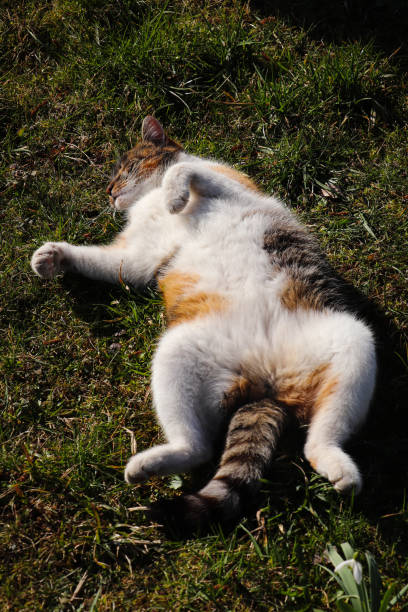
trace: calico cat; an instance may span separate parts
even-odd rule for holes
[[[169,138],[158,121],[149,115],[142,124],[142,141],[122,157],[107,189],[112,207],[127,211],[127,225],[109,246],[76,246],[63,242],[47,242],[34,253],[30,265],[38,276],[47,279],[67,270],[112,283],[122,279],[136,288],[156,280],[166,307],[168,329],[161,338],[152,364],[152,391],[157,417],[168,441],[132,456],[126,465],[125,478],[128,483],[140,482],[152,476],[188,471],[212,458],[216,440],[229,422],[224,449],[215,475],[199,493],[179,497],[178,516],[187,523],[234,519],[240,514],[246,499],[253,497],[276,449],[277,442],[287,422],[293,417],[308,427],[304,454],[315,470],[329,480],[339,492],[361,488],[360,470],[341,447],[366,417],[375,384],[376,360],[373,334],[367,325],[356,315],[343,282],[335,274],[313,238],[282,202],[261,192],[247,176],[222,163],[189,155],[181,146]]]

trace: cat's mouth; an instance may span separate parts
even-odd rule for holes
[[[115,209],[120,210],[127,207],[129,203],[127,202],[128,198],[124,198],[124,196],[128,190],[121,188],[115,188],[114,180],[106,187],[106,192],[109,197],[109,203],[111,207]]]
[[[121,192],[120,194],[113,196],[110,193],[109,198],[109,203],[111,207],[117,210],[123,210],[129,208],[133,202],[134,199],[129,192]]]
[[[127,207],[128,203],[124,201],[124,198],[119,195],[118,196],[114,196],[110,195],[109,198],[109,203],[112,208],[118,210],[120,210]]]

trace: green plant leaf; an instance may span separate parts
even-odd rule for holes
[[[375,559],[370,553],[366,552],[365,554],[367,561],[369,573],[369,584],[370,596],[371,612],[378,612],[380,607],[380,599],[381,589],[382,585],[380,576]]]
[[[169,487],[170,488],[175,490],[180,489],[183,485],[183,481],[182,479],[178,474],[174,475],[170,478]]]
[[[339,576],[343,584],[340,584],[344,590],[346,594],[354,596],[360,601],[360,595],[357,584],[354,579],[351,569],[346,566],[336,572]],[[336,567],[345,560],[345,559],[340,556],[335,548],[336,547],[329,547],[328,554],[331,561],[334,565]],[[361,612],[361,605],[356,605],[355,601],[352,602],[353,609],[357,612]],[[351,556],[347,558],[352,558],[354,554],[354,550],[350,547],[348,551]]]
[[[351,545],[347,542],[341,544],[341,548],[345,556],[345,559],[350,559],[354,557],[355,553],[355,552]]]
[[[338,609],[341,612],[353,612],[354,610],[353,606],[346,602],[342,600],[336,600],[336,605]]]

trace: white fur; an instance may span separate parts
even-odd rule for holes
[[[329,311],[286,310],[278,298],[287,280],[284,272],[272,270],[266,251],[262,249],[266,221],[293,219],[287,208],[275,198],[261,195],[214,171],[211,162],[180,153],[177,162],[167,170],[160,185],[154,186],[144,195],[127,193],[118,197],[117,207],[122,208],[132,203],[128,211],[128,222],[122,234],[124,246],[75,246],[65,243],[46,243],[34,253],[31,263],[34,272],[44,278],[51,278],[67,268],[95,279],[117,282],[120,277],[134,286],[141,286],[152,280],[158,265],[168,257],[173,256],[171,267],[183,273],[198,276],[197,291],[221,294],[228,305],[226,309],[170,328],[161,338],[153,363],[152,386],[156,413],[166,435],[167,443],[138,453],[129,460],[124,474],[128,482],[143,480],[151,475],[185,471],[209,459],[222,422],[219,406],[223,395],[243,368],[271,382],[284,379],[287,372],[309,373],[320,364],[330,363],[330,373],[340,381],[326,404],[311,421],[304,452],[318,472],[330,480],[339,491],[362,486],[358,467],[340,447],[365,418],[374,387],[376,364],[373,336],[367,326],[350,314]]]

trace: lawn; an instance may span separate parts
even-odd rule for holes
[[[337,583],[322,566],[332,568],[326,550],[348,541],[361,556],[366,550],[375,557],[385,589],[394,583],[396,591],[408,582],[408,249],[408,89],[407,6],[403,1],[258,2],[105,0],[7,0],[2,4],[0,30],[0,195],[1,286],[0,303],[1,424],[0,481],[0,610],[336,610]],[[365,485],[360,497],[342,498],[302,459],[302,431],[285,440],[264,484],[258,510],[228,533],[215,526],[210,533],[179,541],[161,529],[142,509],[152,501],[196,487],[204,474],[159,478],[131,488],[123,482],[123,469],[132,447],[147,448],[161,438],[152,413],[149,378],[151,356],[164,323],[161,298],[152,288],[140,294],[125,286],[112,287],[69,275],[47,282],[34,276],[29,265],[31,253],[47,239],[91,244],[109,241],[123,224],[109,207],[105,190],[117,157],[137,141],[143,116],[153,113],[190,152],[225,160],[251,176],[265,191],[281,196],[316,234],[336,269],[367,297],[367,315],[377,335],[380,368],[376,395],[368,422],[348,447],[362,469]],[[408,609],[407,595],[393,606],[394,610]]]

